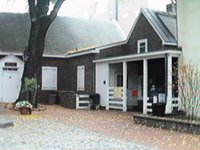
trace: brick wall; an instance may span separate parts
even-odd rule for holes
[[[43,58],[41,67],[44,66],[56,66],[58,69],[58,78],[57,82],[58,84],[58,88],[56,91],[42,90],[41,91],[42,84],[41,86],[42,80],[42,73],[40,73],[40,77],[39,82],[40,88],[38,91],[38,101],[41,103],[48,103],[48,98],[49,94],[53,94],[55,93],[59,95],[58,92],[61,92],[61,90],[63,94],[65,90],[67,96],[64,98],[69,99],[70,103],[71,103],[70,108],[74,108],[75,104],[75,100],[74,93],[89,94],[94,92],[95,82],[95,66],[92,61],[93,61],[94,55],[92,54],[87,54],[89,55],[78,56],[80,57],[66,58]],[[85,67],[85,90],[83,91],[77,91],[77,66],[79,66],[80,65],[84,65]],[[70,95],[69,93],[73,93],[73,94]],[[73,95],[73,100],[70,99],[72,99],[72,95]]]

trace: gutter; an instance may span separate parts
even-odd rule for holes
[[[178,57],[180,56],[182,52],[181,51],[171,50],[164,50],[166,51],[150,52],[149,52],[141,54],[133,54],[122,56],[114,57],[99,59],[93,61],[93,63],[111,62],[115,62],[113,63],[118,62],[126,61],[137,60],[141,60],[145,58],[150,59],[158,58],[162,57],[164,58],[166,53],[167,54],[174,56],[172,57]]]

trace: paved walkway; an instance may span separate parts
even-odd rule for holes
[[[36,114],[30,116],[8,115],[1,115],[0,120],[6,118],[14,121],[14,127],[7,128],[3,129],[0,129],[0,149],[5,150],[18,150],[16,149],[23,150],[56,150],[71,149],[76,150],[94,149],[103,150],[107,149],[126,150],[148,150],[150,149],[134,142],[126,142],[128,141],[113,138],[94,132],[81,129],[75,126],[71,126],[54,120],[42,118],[42,117]]]
[[[68,109],[57,106],[46,106],[48,110],[42,111],[34,111],[32,115],[26,116],[19,115],[19,112],[7,110],[3,114],[0,110],[0,119],[5,118],[13,120],[14,124],[14,127],[4,129],[0,129],[0,149],[66,149],[113,149],[135,149],[137,150],[150,149],[173,150],[200,150],[200,135],[186,134],[166,130],[151,128],[144,126],[134,124],[132,116],[133,112],[109,111],[101,110],[97,111],[87,110],[80,110]]]

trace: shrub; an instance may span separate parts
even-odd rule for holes
[[[198,115],[200,107],[200,71],[198,66],[191,63],[187,64],[183,64],[181,65],[177,68],[178,84],[179,96],[182,106],[183,111],[185,111],[186,115],[186,116],[188,119],[189,120],[197,120]]]

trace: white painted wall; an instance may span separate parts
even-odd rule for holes
[[[199,20],[200,14],[200,0],[177,0],[177,10],[178,30],[178,45],[183,48],[182,49],[183,53],[182,54],[184,61],[193,61],[194,63],[198,63],[200,68],[200,18]]]
[[[99,93],[100,95],[100,103],[102,106],[106,106],[108,100],[108,96],[109,80],[109,64],[103,63],[97,63],[96,66],[96,93]]]
[[[18,70],[18,74],[19,74],[17,82],[18,88],[16,91],[6,91],[9,92],[13,92],[9,94],[17,95],[17,97],[15,98],[17,98],[20,90],[21,84],[21,77],[23,72],[24,66],[24,62],[18,58],[13,55],[9,55],[5,57],[0,60],[0,101],[3,101],[3,91],[2,93],[3,89],[2,90],[3,82],[3,67],[5,66],[5,62],[14,62],[12,63],[16,62],[17,64]],[[12,99],[13,100],[9,100],[13,102],[17,99]]]
[[[198,65],[200,69],[200,18],[200,0],[177,0],[177,13],[178,33],[178,46],[181,47],[182,47],[182,54],[183,62],[186,63],[191,62]],[[198,116],[200,117],[200,112],[199,110]]]

